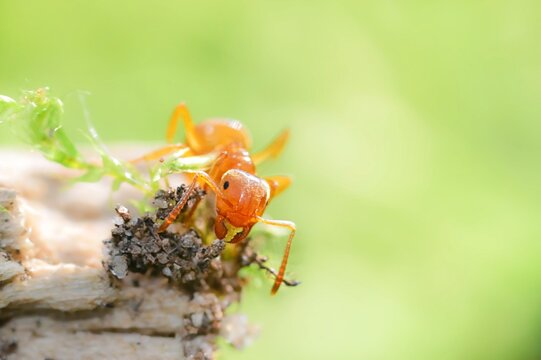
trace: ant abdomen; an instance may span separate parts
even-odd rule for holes
[[[221,119],[211,119],[199,124],[195,126],[192,136],[187,136],[186,140],[187,144],[195,154],[205,154],[233,143],[239,144],[239,146],[245,149],[249,149],[251,146],[251,136],[241,123],[237,120]]]

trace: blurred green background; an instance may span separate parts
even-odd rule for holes
[[[541,190],[541,3],[537,1],[269,1],[16,1],[0,0],[0,93],[16,97],[20,90],[48,84],[56,95],[66,98],[68,131],[84,127],[75,91],[90,91],[89,108],[97,129],[107,141],[163,141],[166,123],[174,104],[185,99],[197,121],[216,115],[241,119],[252,132],[256,149],[261,148],[285,127],[292,127],[292,139],[282,158],[261,168],[262,174],[293,174],[296,183],[268,209],[274,217],[296,221],[299,230],[292,251],[290,273],[304,282],[300,288],[283,288],[276,298],[268,295],[271,282],[249,289],[240,308],[263,327],[262,335],[253,346],[241,352],[224,349],[221,359],[537,359],[541,357]],[[10,135],[2,129],[1,144],[10,143]],[[276,254],[280,255],[284,243],[276,243]]]

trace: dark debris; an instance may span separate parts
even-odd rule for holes
[[[181,199],[187,187],[186,185],[181,185],[175,189],[165,190],[158,190],[153,201],[153,205],[157,208],[156,214],[156,218],[163,220],[171,211],[174,207]],[[181,214],[186,212],[192,206],[196,200],[203,198],[206,193],[203,189],[197,188],[190,196],[188,200],[188,206],[185,206]]]
[[[116,210],[120,218],[120,223],[116,224],[112,231],[112,237],[105,242],[109,249],[110,257],[106,267],[116,278],[123,279],[128,272],[143,273],[166,276],[175,284],[193,292],[204,289],[211,289],[227,293],[240,290],[241,280],[236,276],[241,262],[233,259],[233,264],[223,264],[220,256],[225,247],[225,241],[216,239],[209,245],[204,244],[197,232],[191,229],[183,233],[179,233],[168,231],[158,234],[157,231],[160,221],[155,220],[165,218],[169,212],[176,204],[186,189],[183,185],[172,191],[159,190],[153,202],[157,208],[156,214],[148,214],[139,218],[134,218],[125,207],[119,206]],[[193,201],[204,194],[200,189],[189,201]]]

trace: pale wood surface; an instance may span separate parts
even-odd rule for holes
[[[197,293],[192,297],[170,286],[165,278],[152,278],[141,275],[131,275],[122,281],[112,280],[101,265],[104,258],[103,240],[109,237],[113,219],[113,202],[121,202],[135,195],[131,189],[124,189],[112,198],[107,182],[96,184],[80,184],[66,189],[63,179],[70,176],[70,172],[43,160],[36,154],[0,151],[0,322],[0,358],[13,359],[184,359],[213,359],[214,344],[219,328],[222,336],[237,347],[247,345],[255,335],[254,329],[248,325],[245,317],[237,315],[224,317],[224,311],[230,302],[211,293]]]

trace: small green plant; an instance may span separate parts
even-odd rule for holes
[[[0,123],[6,123],[28,144],[42,153],[44,157],[51,161],[58,163],[68,168],[81,170],[82,174],[74,181],[89,182],[95,182],[106,176],[113,178],[113,190],[118,189],[122,183],[126,183],[139,189],[148,197],[152,197],[160,187],[160,182],[170,174],[185,171],[204,169],[215,158],[212,154],[203,156],[191,157],[183,157],[173,154],[166,160],[148,168],[148,173],[143,173],[129,162],[119,160],[110,153],[101,141],[95,129],[89,123],[87,131],[82,131],[102,161],[96,162],[87,160],[63,129],[61,121],[64,111],[63,102],[58,98],[50,95],[47,87],[30,91],[24,91],[21,97],[17,100],[0,94]]]

